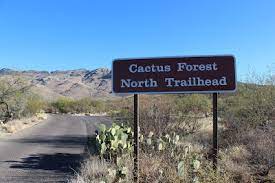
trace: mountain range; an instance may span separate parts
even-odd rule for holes
[[[38,71],[32,70],[24,71],[20,71],[4,68],[0,70],[0,77],[2,77],[14,75],[25,79],[32,84],[32,88],[34,92],[38,94],[44,98],[48,100],[54,100],[62,96],[77,99],[88,97],[99,98],[109,98],[113,97],[111,93],[111,70],[105,68],[101,68],[93,70],[82,69],[61,71],[54,71],[50,72],[46,71]]]

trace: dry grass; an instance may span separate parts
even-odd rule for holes
[[[141,182],[156,182],[160,176],[161,172],[162,171],[163,171],[162,163],[163,161],[162,157],[157,157],[153,156],[153,157],[146,154],[142,153],[140,159],[140,172]]]
[[[121,164],[127,167],[127,173],[126,177],[122,180],[119,179],[116,174],[117,174],[118,167],[114,163],[108,162],[105,160],[101,159],[97,156],[95,156],[89,155],[89,156],[81,166],[80,171],[75,173],[75,177],[68,183],[110,183],[117,182],[126,183],[133,182],[132,179],[133,179],[132,175],[133,163],[130,158],[126,158],[128,157],[122,159]]]
[[[19,131],[32,126],[46,119],[47,119],[47,114],[43,113],[38,113],[34,116],[29,118],[25,118],[13,120],[5,124],[1,123],[0,128],[0,133],[4,134],[15,133]]]
[[[220,154],[221,164],[225,167],[226,171],[232,174],[236,182],[248,182],[246,183],[255,182],[275,182],[275,179],[272,174],[272,168],[275,167],[275,133],[274,128],[270,127],[262,128],[251,129],[248,131],[229,131],[225,128],[225,133],[223,134],[220,143],[224,145],[220,150]]]
[[[161,152],[157,151],[142,151],[140,155],[140,182],[147,183],[171,183],[192,182],[195,174],[197,176],[199,181],[205,183],[256,183],[269,180],[270,182],[274,179],[273,170],[275,148],[274,131],[252,130],[242,135],[239,135],[235,143],[220,148],[219,159],[219,168],[217,173],[213,172],[211,158],[206,156],[211,148],[211,122],[210,118],[199,121],[202,123],[201,127],[196,133],[185,136],[180,143],[183,152],[186,146],[190,146],[190,155],[185,158],[185,172],[186,174],[184,178],[178,176],[177,164],[180,159],[170,157],[171,150],[167,149]],[[84,163],[80,172],[71,183],[98,182],[103,181],[107,183],[117,182],[114,177],[110,176],[110,171],[115,170],[115,166],[99,159],[95,157],[91,157],[88,161]],[[198,171],[199,172],[192,173],[192,167],[190,163],[195,154],[201,162],[201,166]],[[267,176],[260,176],[256,175],[263,170],[267,170],[267,168],[270,168],[270,172]],[[131,176],[132,164],[127,162],[126,165],[131,164],[131,168],[127,167]],[[226,129],[221,125],[221,132]],[[129,179],[123,182],[133,182]],[[130,162],[133,160],[129,159],[126,161]]]
[[[90,156],[85,162],[85,163],[82,164],[80,173],[76,173],[76,175],[74,179],[70,180],[70,183],[98,183],[101,181],[105,181],[106,179],[111,182],[113,179],[114,181],[114,177],[109,177],[107,178],[108,173],[108,169],[109,169],[111,165],[105,161],[103,160],[101,160],[97,157]]]
[[[252,182],[252,178],[250,174],[251,170],[250,170],[248,158],[251,156],[250,152],[248,152],[245,146],[241,145],[239,146],[234,146],[227,148],[229,149],[221,150],[220,153],[220,160],[219,164],[222,165],[225,170],[233,176],[237,183],[238,182]]]
[[[218,168],[217,172],[213,171],[211,155],[212,143],[212,116],[203,118],[199,115],[197,120],[184,121],[184,118],[175,118],[172,116],[177,116],[176,111],[172,110],[174,106],[169,97],[164,98],[152,97],[149,101],[147,96],[141,98],[141,109],[140,124],[141,132],[146,139],[149,132],[153,131],[157,138],[162,137],[167,134],[175,133],[181,136],[181,140],[179,144],[180,148],[174,152],[176,156],[170,157],[172,149],[166,149],[160,152],[153,148],[141,145],[140,166],[140,182],[149,183],[165,183],[196,182],[193,177],[197,177],[198,181],[204,183],[248,183],[275,182],[275,130],[274,121],[269,125],[258,126],[243,128],[240,127],[236,128],[232,125],[239,122],[229,120],[225,123],[223,119],[219,119],[219,147]],[[179,177],[177,168],[179,161],[184,161],[184,177]],[[196,157],[201,163],[199,170],[195,172],[192,167],[192,160]],[[190,147],[190,155],[182,157],[182,155],[186,146]],[[229,111],[228,116],[234,116]],[[245,124],[251,122],[245,120]],[[247,113],[241,113],[245,116]]]

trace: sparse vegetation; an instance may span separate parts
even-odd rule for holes
[[[0,114],[1,120],[5,123],[12,119],[21,118],[24,114],[24,110],[26,106],[27,101],[26,98],[28,96],[30,87],[24,80],[20,78],[15,76],[11,76],[11,77],[4,78],[0,78],[0,109],[1,113]]]
[[[0,136],[5,134],[18,132],[19,131],[32,126],[37,123],[46,119],[47,119],[47,114],[46,114],[43,112],[38,112],[40,113],[36,113],[34,116],[28,117],[24,117],[20,119],[16,119],[12,120],[7,123],[4,124],[0,124]]]
[[[28,116],[32,116],[32,115],[40,113],[42,111],[44,111],[47,105],[46,101],[44,100],[39,96],[35,94],[30,95],[27,99],[26,106],[24,112],[25,115]]]
[[[44,100],[42,100],[39,96],[32,93],[31,89],[31,85],[23,79],[15,75],[8,77],[0,78],[0,133],[3,134],[8,133],[12,133],[16,132],[33,125],[42,120],[46,119],[47,117],[43,110],[46,104]]]
[[[48,106],[47,111],[50,112],[69,113],[96,113],[105,112],[105,103],[101,101],[97,100],[93,100],[89,98],[85,98],[77,100],[72,99],[63,97],[61,99],[60,97],[57,101],[53,102]]]
[[[199,94],[187,95],[167,95],[155,96],[142,95],[140,103],[140,159],[140,182],[226,182],[255,182],[274,181],[271,174],[275,166],[275,128],[274,124],[275,108],[275,88],[273,79],[265,79],[260,82],[248,83],[239,83],[237,92],[233,94],[220,94],[218,103],[219,109],[219,168],[216,173],[212,170],[211,159],[212,130],[211,121],[211,96]],[[107,101],[94,100],[89,98],[78,99],[62,98],[52,102],[47,102],[31,92],[31,86],[25,81],[14,76],[7,79],[0,79],[0,112],[1,119],[5,124],[1,124],[1,128],[8,132],[13,132],[22,129],[27,120],[15,120],[22,118],[34,116],[40,119],[45,119],[41,111],[65,113],[99,113],[106,112],[111,115],[117,124],[109,128],[101,129],[97,140],[98,154],[93,154],[90,160],[83,164],[82,170],[74,181],[79,182],[118,182],[131,182],[133,166],[132,159],[132,132],[133,122],[132,97],[124,98],[119,100]]]
[[[219,109],[219,167],[216,173],[212,170],[212,146],[211,95],[173,95],[151,96],[142,95],[140,103],[140,134],[141,152],[140,159],[140,182],[147,182],[226,182],[270,182],[275,181],[271,171],[275,166],[275,128],[274,124],[275,96],[275,87],[271,79],[267,79],[268,82],[253,84],[243,83],[239,83],[237,92],[233,94],[224,94],[220,95],[218,103]],[[118,101],[114,101],[110,106],[116,106],[109,112],[117,123],[121,122],[131,127],[133,126],[133,121],[132,98],[128,97]],[[94,179],[99,181],[110,182],[108,178],[110,175],[107,169],[104,174],[104,179]],[[103,158],[97,161],[107,161],[108,167],[117,168],[114,163]],[[132,165],[126,168],[130,177],[132,169]],[[125,153],[131,160],[131,153]],[[80,175],[85,177],[90,172],[85,172],[85,175]]]

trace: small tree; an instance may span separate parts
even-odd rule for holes
[[[23,105],[25,105],[26,96],[28,92],[30,89],[31,85],[29,85],[22,79],[18,77],[13,75],[14,76],[4,77],[0,78],[0,97],[1,117],[2,118],[4,123],[8,122],[11,119],[15,117],[20,117],[20,116],[24,109]]]

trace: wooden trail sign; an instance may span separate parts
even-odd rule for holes
[[[131,59],[118,59],[113,61],[113,75],[112,79],[113,83],[113,93],[188,93],[211,93],[234,92],[236,88],[235,60],[233,56],[200,56],[196,57],[187,57],[153,58]]]

